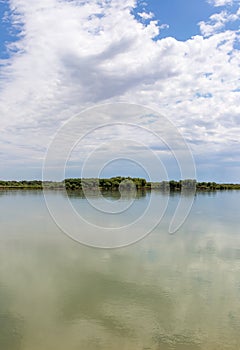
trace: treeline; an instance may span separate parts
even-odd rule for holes
[[[51,189],[61,189],[65,188],[68,190],[77,190],[88,189],[95,190],[98,188],[105,190],[117,190],[122,188],[127,190],[136,189],[142,189],[146,187],[147,182],[144,178],[139,178],[123,177],[120,176],[106,179],[87,178],[89,179],[72,178],[66,179],[61,182],[43,181],[38,180],[24,181],[6,181],[0,180],[0,190],[5,188],[10,189],[44,189],[42,188]]]
[[[110,191],[119,190],[127,190],[129,191],[134,189],[141,190],[139,189],[150,190],[177,191],[184,189],[203,191],[228,190],[240,190],[240,184],[219,184],[215,182],[197,182],[196,180],[190,179],[176,181],[148,182],[143,178],[136,178],[117,176],[118,177],[96,179],[96,178],[83,179],[73,178],[66,179],[60,182],[55,182],[49,181],[43,182],[39,180],[23,181],[0,181],[0,189],[37,189],[42,190],[43,188],[60,190],[65,188],[69,191],[82,190],[95,190],[99,188],[102,190]]]
[[[140,189],[146,188],[147,184],[146,180],[142,178],[137,178],[125,177],[117,176],[119,177],[106,178],[94,179],[96,178],[90,179],[66,179],[65,181],[65,185],[67,190],[72,190],[91,189],[93,190],[99,188],[105,190],[117,190],[121,189],[125,190]]]
[[[186,180],[174,181],[175,180],[151,183],[151,188],[153,189],[157,189],[175,191],[181,191],[182,188],[189,189],[194,189],[194,188],[199,191],[205,191],[226,190],[239,190],[240,188],[240,184],[227,183],[225,184],[219,184],[215,182],[198,182],[195,180],[188,179],[190,180]]]
[[[50,181],[44,182],[44,183],[40,180],[36,180],[26,181],[27,180],[21,181],[6,181],[0,180],[0,189],[37,189],[42,190],[43,188],[43,183],[46,188],[53,189],[60,188],[58,189],[64,188],[64,182],[54,182]]]
[[[213,190],[235,190],[233,189],[239,190],[240,188],[240,184],[229,183],[223,184],[219,184],[215,182],[198,182],[197,185],[197,189],[200,190],[210,191]]]
[[[0,180],[0,188],[18,188],[22,189],[27,188],[42,189],[42,181],[38,180],[28,181],[6,181]]]
[[[184,180],[176,181],[172,180],[170,181],[154,182],[150,183],[151,190],[152,189],[158,190],[156,189],[167,191],[181,191],[182,189],[182,188],[190,190],[195,190],[197,186],[197,184],[196,180],[192,179],[188,179]]]

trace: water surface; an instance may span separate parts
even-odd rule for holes
[[[4,350],[98,350],[141,350],[145,349],[160,350],[188,350],[239,349],[240,339],[240,241],[239,223],[240,192],[230,191],[197,194],[190,216],[180,230],[174,235],[168,235],[169,222],[179,199],[179,194],[170,196],[168,209],[163,219],[154,231],[143,240],[125,248],[110,250],[93,249],[79,244],[62,233],[51,218],[46,207],[42,193],[37,191],[0,191],[0,348]],[[112,227],[128,221],[146,208],[150,194],[139,195],[131,210],[119,217],[107,217],[92,210],[83,196],[73,193],[70,197],[73,207],[89,220],[99,224],[103,222]],[[67,198],[60,192],[48,192],[59,207]],[[155,199],[161,207],[165,195],[155,191]],[[118,198],[110,196],[108,199],[113,201]],[[151,220],[150,213],[146,220]],[[102,199],[95,198],[96,202]]]

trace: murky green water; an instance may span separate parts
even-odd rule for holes
[[[52,220],[45,206],[42,192],[11,192],[0,192],[0,350],[93,350],[97,349],[126,350],[158,350],[239,349],[240,337],[240,221],[239,213],[240,201],[240,192],[223,192],[197,195],[189,218],[175,235],[169,235],[167,231],[171,214],[178,201],[178,195],[171,196],[167,212],[162,222],[151,234],[137,244],[124,248],[112,250],[103,250],[85,247],[73,241],[63,234]],[[92,214],[87,208],[86,199],[72,195],[71,202],[90,219]],[[149,195],[137,198],[134,213],[145,206]],[[65,198],[62,193],[49,193],[60,207]],[[155,193],[155,199],[161,203],[163,194]],[[101,221],[100,215],[94,220]],[[125,220],[129,220],[128,213]]]

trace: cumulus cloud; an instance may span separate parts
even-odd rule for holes
[[[153,18],[154,16],[155,15],[151,12],[149,13],[143,12],[137,14],[139,15],[139,16],[145,20],[148,20]]]
[[[40,2],[30,2],[26,0],[10,0],[11,20],[19,31],[19,40],[8,47],[12,52],[11,57],[4,61],[0,75],[2,86],[0,91],[2,164],[13,164],[14,160],[27,166],[40,164],[47,146],[57,130],[69,117],[87,107],[104,102],[119,101],[143,104],[155,108],[173,121],[183,133],[190,144],[195,155],[218,152],[228,149],[230,153],[239,137],[239,80],[239,50],[235,47],[239,32],[232,30],[221,31],[226,22],[237,20],[239,12],[229,13],[225,11],[210,17],[209,22],[200,24],[202,34],[182,42],[170,37],[159,40],[158,35],[161,28],[156,21],[143,15],[149,21],[138,21],[133,12],[137,1],[130,0],[118,1],[45,0]],[[102,121],[96,120],[93,127]],[[6,161],[6,153],[10,160]]]
[[[212,5],[216,7],[224,6],[228,5],[232,5],[234,0],[208,0],[208,2]]]
[[[213,34],[218,32],[224,28],[227,23],[236,21],[240,19],[240,9],[238,9],[236,13],[230,13],[226,10],[222,11],[219,13],[211,15],[209,21],[206,22],[202,21],[199,23],[201,32],[204,36],[209,36]]]

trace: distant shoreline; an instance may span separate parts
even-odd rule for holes
[[[194,179],[190,179],[175,181],[175,180],[156,182],[149,182],[145,179],[141,178],[137,178],[117,176],[117,177],[99,179],[93,178],[86,179],[74,178],[66,179],[60,182],[35,180],[25,181],[27,180],[19,181],[10,181],[0,180],[0,190],[46,190],[62,190],[66,189],[68,191],[91,190],[111,191],[122,190],[130,191],[134,189],[141,190],[181,191],[183,189],[188,190],[205,191],[207,192],[220,190],[240,190],[240,184],[228,183],[204,182],[198,182]]]

